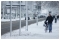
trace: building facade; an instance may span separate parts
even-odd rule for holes
[[[31,17],[35,16],[33,15],[37,13],[38,10],[39,12],[38,16],[39,15],[40,17],[40,14],[45,14],[43,15],[48,14],[48,12],[46,13],[46,10],[51,11],[52,11],[52,14],[57,14],[55,13],[59,14],[59,1],[27,1],[27,5],[28,7],[27,8],[28,12],[28,16]],[[10,7],[11,9],[10,5],[10,1],[1,1],[1,19],[10,19]],[[20,7],[20,1],[12,1],[12,19],[14,19],[19,18],[20,14],[19,16],[20,12],[19,14],[20,11],[19,9]],[[21,1],[21,17],[25,17],[26,15],[26,1]],[[42,10],[43,13],[41,13]],[[44,10],[45,12],[43,12]],[[55,4],[56,4],[56,5],[55,6]]]
[[[10,1],[1,1],[1,19],[10,19]],[[19,14],[20,9],[19,11],[20,5],[20,1],[12,1],[12,19],[20,18],[19,17],[20,12]],[[25,1],[21,1],[21,17],[25,17],[26,15],[26,2]],[[27,4],[28,6],[27,10],[28,8],[28,14],[30,17],[33,13],[32,12],[33,9],[32,8],[33,5],[31,0],[29,3],[29,0]]]

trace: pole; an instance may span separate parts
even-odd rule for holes
[[[21,0],[20,3],[20,7],[19,10],[20,8],[19,14],[20,12],[19,20],[20,18],[20,23],[19,28],[20,26],[19,31],[19,37],[21,34]]]
[[[38,24],[38,12],[37,14],[37,26]]]
[[[28,31],[28,19],[27,8],[27,0],[26,2],[26,31]]]
[[[6,3],[2,1],[3,9],[3,20],[5,16],[5,14],[4,16],[5,8]]]
[[[3,20],[4,18],[4,5],[3,7]]]
[[[12,16],[11,17],[12,13],[12,1],[10,1],[10,7],[11,5],[10,12],[10,37],[12,33],[12,18],[11,20]]]
[[[32,18],[33,16],[33,0],[32,2]]]
[[[36,11],[36,22],[38,26],[38,13]]]

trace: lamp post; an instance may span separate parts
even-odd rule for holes
[[[20,14],[19,19],[20,19],[19,23],[20,21],[19,28],[19,35],[21,35],[21,1],[20,2],[20,6],[19,10],[20,10],[19,12]]]
[[[27,0],[26,2],[26,31],[28,31],[28,14],[27,11],[28,13],[27,6]]]
[[[10,37],[12,33],[12,1],[10,1]]]

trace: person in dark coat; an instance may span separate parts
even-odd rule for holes
[[[57,16],[55,16],[55,23],[57,23]]]
[[[55,17],[53,14],[53,21]]]
[[[57,19],[59,19],[59,15],[57,15]]]
[[[48,25],[49,33],[52,32],[52,27],[53,17],[52,17],[50,12],[48,17],[47,17],[45,22],[48,21]]]

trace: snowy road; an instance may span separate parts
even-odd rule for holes
[[[39,23],[37,27],[36,23],[32,24],[28,26],[28,31],[25,31],[25,25],[21,30],[21,36],[19,36],[19,29],[12,31],[12,36],[10,38],[10,32],[5,34],[0,37],[3,39],[58,39],[59,37],[59,21],[56,22],[58,23],[54,23],[54,20],[53,22],[52,29],[52,33],[47,32],[46,34],[44,30],[45,28],[43,25],[44,21],[42,21],[40,22]]]
[[[7,22],[2,22],[1,25],[1,35],[2,35],[10,31],[10,22],[9,21]],[[19,29],[19,20],[17,21],[13,21],[12,24],[12,30],[13,30]],[[34,20],[29,20],[28,23],[29,25],[35,23],[37,21],[33,19]],[[26,25],[26,21],[24,20],[22,20],[21,24],[22,22],[21,26],[22,24],[22,27]],[[39,19],[39,21],[41,21],[45,19],[46,18],[43,18]]]

